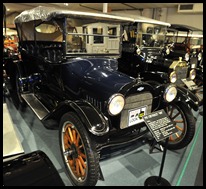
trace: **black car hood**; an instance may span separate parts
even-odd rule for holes
[[[117,70],[117,63],[116,59],[100,58],[86,58],[84,59],[76,59],[65,64],[64,65],[62,70],[62,74],[64,82],[67,85],[68,89],[76,93],[80,93],[80,91],[88,91],[88,93],[92,93],[101,96],[104,100],[108,99],[111,95],[112,94],[119,92],[126,84],[130,83],[135,79],[131,77],[118,71]]]

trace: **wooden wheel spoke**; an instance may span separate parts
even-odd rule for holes
[[[80,135],[77,133],[76,145],[78,146],[80,138]]]
[[[175,133],[175,134],[177,137],[178,139],[180,137],[178,133]]]
[[[76,172],[79,177],[80,175],[80,170],[79,166],[78,159],[76,159]]]
[[[74,164],[74,160],[71,159],[66,162],[69,163],[70,166],[73,166]]]
[[[81,163],[79,159],[77,159],[77,160],[81,174],[83,177],[85,173],[84,168],[83,168]]]
[[[172,135],[170,135],[169,140],[172,141],[174,140]]]
[[[180,112],[178,112],[175,116],[171,117],[171,119],[175,119],[179,114],[180,116]]]
[[[177,125],[176,124],[176,128],[180,131],[183,131],[184,129],[180,127]]]
[[[78,154],[83,158],[86,159],[86,155],[80,151],[79,152]]]
[[[72,132],[70,127],[68,127],[69,137],[70,135],[71,142],[73,142],[73,137]]]
[[[78,148],[79,149],[83,148],[83,145],[79,145]]]
[[[183,120],[174,120],[174,122],[179,123],[183,123],[185,121]]]
[[[86,165],[82,157],[80,156],[78,156],[79,159],[83,167],[86,169]]]
[[[67,134],[64,134],[64,143],[65,149],[67,149],[71,147],[69,143],[67,142],[69,142],[69,138]]]
[[[73,137],[73,141],[75,145],[77,141],[76,140],[76,130],[73,129],[72,131]]]
[[[69,132],[65,132],[67,133],[65,134],[70,144],[72,144],[71,138],[70,137]]]

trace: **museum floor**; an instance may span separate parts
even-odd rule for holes
[[[130,145],[113,148],[109,148],[103,151],[103,153],[100,164],[104,178],[104,181],[99,180],[96,186],[143,186],[146,179],[151,176],[159,176],[159,174],[163,153],[155,148],[150,154],[149,151],[150,147],[148,143],[141,140],[138,141],[134,142]],[[66,175],[60,153],[58,137],[58,130],[47,130],[28,106],[25,111],[17,110],[11,99],[6,98],[6,104],[13,123],[14,128],[23,148],[25,154],[37,150],[41,150],[46,153],[51,160],[58,171],[62,179],[66,186],[72,186]],[[174,151],[167,150],[166,156],[163,169],[162,176],[164,178],[173,186],[203,186],[203,117],[197,112],[193,112],[197,119],[196,126],[196,134],[191,143],[185,149]]]

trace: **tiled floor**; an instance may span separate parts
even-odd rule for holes
[[[163,153],[155,149],[154,149],[153,153],[149,153],[150,146],[142,140],[138,140],[140,141],[134,142],[130,145],[113,148],[104,149],[100,163],[100,164],[104,178],[104,181],[99,180],[96,186],[143,186],[146,179],[151,176],[159,176],[159,174]],[[24,150],[27,153],[37,150],[41,150],[47,154],[55,166],[66,186],[71,186],[71,183],[66,175],[60,153],[58,137],[58,130],[50,130],[46,129],[31,110],[28,106],[25,111],[17,110],[10,99],[6,99],[7,106],[13,122],[14,127],[18,135]],[[198,170],[203,151],[203,117],[199,115],[199,112],[194,112],[194,114],[197,118],[196,129],[196,134],[192,141],[185,149],[174,151],[167,151],[162,174],[162,177],[166,179],[172,186],[193,186],[198,185],[200,186],[203,179],[203,174]],[[198,179],[196,178],[198,174]]]

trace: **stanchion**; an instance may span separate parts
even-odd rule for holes
[[[166,138],[165,145],[164,147],[162,160],[160,168],[159,176],[154,176],[148,177],[145,181],[144,185],[147,186],[171,186],[171,185],[167,180],[162,177],[162,173],[164,165],[165,158],[166,156],[167,146],[169,138]]]

